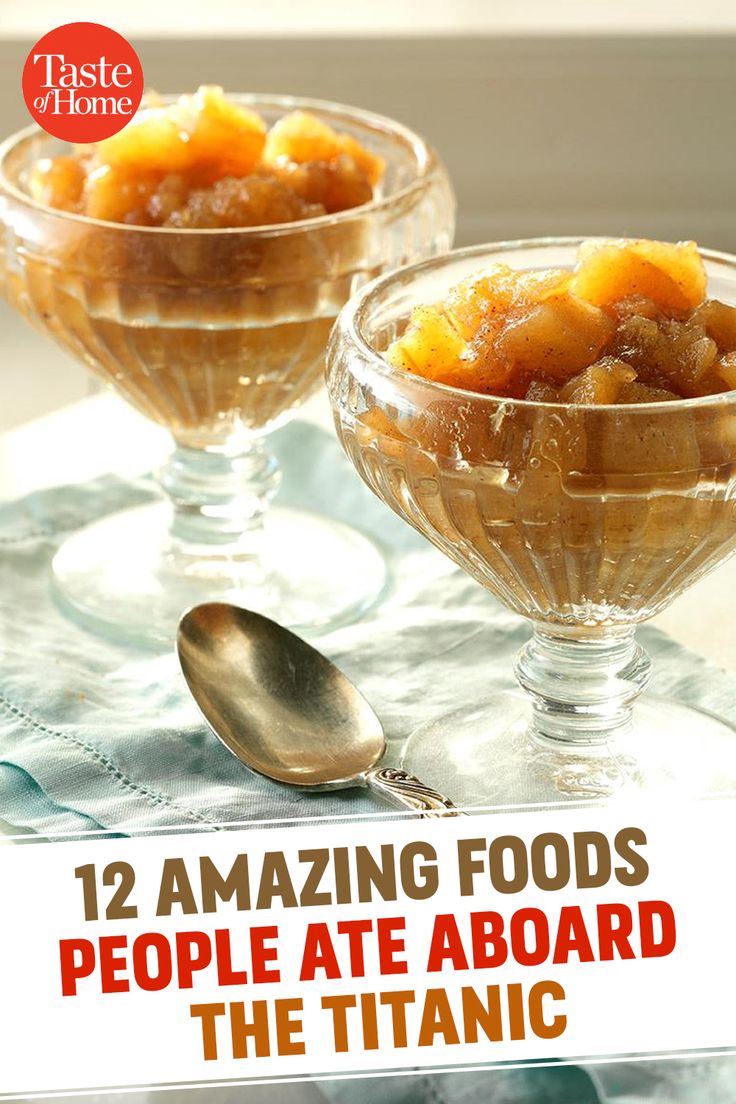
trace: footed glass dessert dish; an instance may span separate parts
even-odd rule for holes
[[[352,619],[375,600],[385,584],[385,560],[373,543],[350,527],[324,517],[270,506],[280,475],[264,441],[321,385],[327,337],[340,307],[365,281],[390,268],[449,249],[454,226],[454,199],[446,171],[432,150],[415,134],[391,120],[334,104],[255,95],[229,97],[224,105],[220,90],[204,90],[175,110],[182,116],[129,151],[120,142],[128,128],[110,140],[109,164],[87,169],[82,155],[33,127],[11,138],[0,148],[0,286],[12,305],[145,415],[169,430],[177,447],[158,478],[165,497],[157,503],[110,516],[69,537],[53,559],[53,587],[65,609],[91,629],[144,644],[170,646],[180,614],[192,604],[216,599],[239,603],[293,627],[315,629]],[[237,114],[254,120],[250,136],[263,146],[266,125],[278,136],[266,178],[260,163],[238,191],[250,147],[224,142],[215,150],[226,178],[213,180],[211,144]],[[341,145],[335,162],[314,161],[314,174],[282,153],[303,136],[274,126],[286,115],[316,132],[316,143],[337,132]],[[185,159],[198,143],[197,190],[182,193],[182,168],[155,163],[165,140]],[[366,179],[357,170],[363,162],[380,167],[380,178],[362,194]],[[177,145],[198,96],[206,108]]]
[[[460,281],[501,262],[515,270],[572,269],[579,241],[538,240],[471,248],[389,274],[359,293],[341,313],[328,352],[328,386],[340,439],[359,475],[382,500],[513,611],[529,620],[532,635],[515,662],[517,689],[467,704],[413,733],[405,750],[405,766],[462,804],[546,803],[568,798],[610,798],[622,791],[676,786],[698,794],[736,789],[736,733],[731,723],[671,700],[649,698],[650,661],[635,636],[636,626],[655,615],[736,550],[736,391],[659,401],[604,403],[556,400],[499,397],[441,383],[390,363],[385,356],[421,305],[443,302]],[[736,303],[736,258],[703,250],[709,293],[715,299]],[[432,342],[432,365],[437,366],[439,343]]]

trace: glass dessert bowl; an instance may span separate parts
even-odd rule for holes
[[[29,321],[78,358],[139,411],[171,431],[176,448],[158,478],[166,499],[105,518],[67,539],[53,560],[53,586],[64,607],[90,628],[141,643],[170,644],[178,617],[188,605],[215,598],[237,602],[296,627],[317,628],[351,619],[374,601],[385,583],[385,565],[377,547],[356,531],[329,518],[270,506],[280,475],[263,442],[266,435],[289,419],[322,382],[325,344],[338,309],[358,286],[386,269],[448,249],[454,229],[454,198],[444,167],[424,141],[398,123],[341,105],[262,95],[228,96],[226,110],[254,113],[256,131],[305,111],[314,126],[334,129],[352,156],[339,155],[339,180],[319,163],[313,177],[304,177],[303,166],[274,148],[273,165],[287,185],[250,177],[247,210],[227,179],[218,180],[205,151],[199,191],[169,167],[151,162],[160,157],[161,139],[141,145],[142,164],[85,173],[79,154],[34,127],[11,137],[0,150],[0,285],[7,298]],[[229,140],[220,152],[228,173],[243,174],[247,148]],[[363,177],[353,169],[362,156],[381,168],[366,197]],[[43,201],[55,187],[67,209]],[[335,191],[355,179],[359,188],[346,197]],[[215,118],[215,140],[224,142],[219,118]],[[313,185],[323,189],[314,203]]]
[[[651,664],[635,637],[636,625],[651,618],[736,549],[736,390],[677,399],[646,375],[609,356],[595,371],[633,390],[599,403],[572,393],[591,380],[560,363],[568,382],[537,379],[522,386],[521,394],[554,395],[554,400],[486,394],[443,383],[397,365],[422,330],[429,339],[422,373],[465,371],[463,359],[440,365],[445,345],[432,304],[445,301],[459,282],[500,263],[533,273],[572,269],[580,241],[543,239],[477,247],[391,273],[360,292],[341,313],[328,351],[328,386],[340,440],[361,477],[381,499],[507,606],[530,621],[533,633],[516,660],[515,675],[521,687],[467,706],[414,732],[405,749],[405,765],[460,803],[500,804],[524,799],[540,803],[570,797],[607,798],[624,789],[675,784],[700,793],[736,788],[736,733],[729,722],[671,700],[650,699],[645,693]],[[710,297],[736,304],[736,257],[702,251]],[[695,379],[696,352],[713,364],[715,342],[700,336],[688,363]],[[734,361],[730,353],[719,362],[727,376]],[[548,362],[554,376],[554,339],[549,339]],[[525,339],[521,328],[511,328],[506,340]],[[598,318],[585,306],[587,325]],[[629,393],[646,401],[621,402]]]

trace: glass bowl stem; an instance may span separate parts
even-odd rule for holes
[[[578,747],[602,744],[630,726],[634,702],[649,684],[651,667],[648,655],[636,640],[634,626],[617,626],[604,629],[589,637],[564,635],[556,630],[536,625],[532,636],[519,653],[514,668],[517,681],[532,699],[531,727],[534,736],[544,742],[551,742],[562,750],[573,750]]]
[[[173,504],[172,538],[180,545],[251,546],[263,528],[264,516],[280,483],[280,473],[277,463],[261,441],[255,440],[238,452],[206,450],[177,445],[159,474],[159,481]]]

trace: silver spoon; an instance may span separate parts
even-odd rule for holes
[[[206,603],[190,609],[180,620],[177,636],[177,649],[182,671],[191,693],[214,735],[249,769],[272,780],[313,791],[366,786],[392,806],[422,812],[422,816],[459,815],[451,801],[403,770],[379,766],[386,747],[382,727],[374,711],[348,678],[324,656],[293,633],[264,616],[224,603]]]

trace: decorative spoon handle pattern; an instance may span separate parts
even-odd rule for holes
[[[378,767],[366,772],[365,779],[367,786],[375,793],[392,806],[399,808],[420,811],[423,817],[451,816],[464,815],[449,799],[433,788],[423,783],[416,777],[401,769],[389,767]]]

